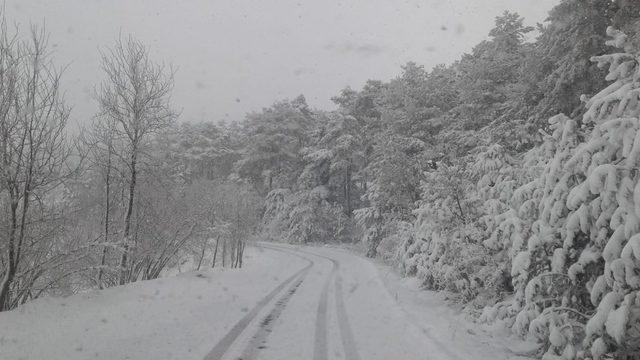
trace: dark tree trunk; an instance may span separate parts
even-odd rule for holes
[[[216,240],[216,243],[214,251],[213,259],[212,264],[212,268],[214,268],[216,263],[216,259],[217,257],[219,244],[220,236],[218,236]]]
[[[134,140],[131,157],[131,178],[129,186],[129,193],[126,216],[125,217],[123,237],[123,252],[120,261],[120,271],[119,284],[122,285],[127,282],[127,264],[129,248],[128,244],[131,226],[131,221],[134,203],[135,192],[137,176],[136,168],[137,162],[137,140]]]
[[[103,246],[100,265],[98,272],[97,281],[99,289],[103,289],[102,278],[106,261],[108,250],[107,244],[109,240],[110,211],[110,185],[111,163],[112,148],[111,147],[111,138],[109,138],[108,147],[107,167],[106,171],[105,182],[106,189],[105,200],[105,220],[104,237],[105,245]]]
[[[199,261],[197,267],[197,271],[199,271],[204,258],[206,248],[206,244],[207,243],[203,244],[201,252]]]
[[[227,241],[225,240],[223,241],[222,256],[222,266],[223,268],[227,266],[225,264],[226,260],[227,246]]]

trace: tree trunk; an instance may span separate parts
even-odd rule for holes
[[[234,268],[238,266],[239,248],[241,243],[240,230],[240,219],[239,210],[236,210],[236,227],[234,236],[235,240],[234,243],[234,247],[232,255],[232,267]]]
[[[238,244],[236,240],[233,244],[232,249],[233,250],[231,253],[231,266],[232,268],[236,268],[237,266],[237,250]]]
[[[126,216],[125,217],[123,239],[123,252],[120,261],[120,271],[119,284],[122,285],[127,281],[126,277],[127,271],[127,258],[129,249],[128,245],[131,225],[131,221],[134,203],[135,192],[137,172],[136,173],[137,157],[137,139],[134,138],[131,157],[131,178],[129,186],[129,193]]]
[[[17,212],[18,204],[14,200],[11,205],[11,225],[8,242],[8,258],[6,271],[0,287],[0,311],[8,310],[9,304],[9,300],[8,295],[11,284],[14,279],[17,267],[15,255],[15,238],[17,227]]]
[[[238,257],[239,261],[239,268],[242,268],[243,262],[243,256],[245,245],[244,241],[243,243],[242,241],[240,244],[240,249]]]
[[[8,296],[11,284],[15,277],[16,272],[16,268],[13,263],[9,264],[4,277],[2,280],[2,283],[0,287],[0,312],[10,309],[10,300]]]
[[[212,264],[212,268],[214,268],[215,267],[218,250],[219,243],[220,237],[219,235],[216,240],[216,243],[213,258]]]
[[[233,268],[237,268],[238,267],[239,259],[240,248],[240,244],[236,241],[234,252],[235,255],[234,256],[235,258],[233,264]]]
[[[103,245],[101,260],[97,278],[98,285],[100,289],[103,289],[102,278],[106,261],[108,250],[107,244],[109,240],[110,208],[110,185],[111,163],[112,148],[111,147],[111,134],[109,134],[108,147],[107,167],[106,171],[105,182],[106,189],[105,200],[105,217],[104,240],[105,244]]]
[[[351,194],[351,165],[349,165],[346,170],[345,179],[344,190],[344,194],[346,205],[346,209],[345,209],[347,217],[351,217],[352,213]]]
[[[222,255],[222,263],[223,269],[226,265],[225,266],[226,257],[227,247],[227,243],[226,238],[223,242]]]
[[[32,179],[33,165],[33,154],[31,149],[29,160],[29,168],[26,177],[23,191],[22,192],[22,205],[19,229],[19,233],[17,233],[18,227],[18,209],[17,190],[12,194],[16,200],[12,200],[11,211],[11,228],[9,236],[8,263],[7,270],[0,289],[0,311],[8,310],[11,306],[12,302],[9,298],[9,292],[11,285],[14,281],[21,255],[21,251],[26,229],[26,219],[30,198],[30,187]]]
[[[197,267],[197,271],[199,271],[204,258],[206,248],[206,244],[209,242],[205,240],[205,243],[203,244],[199,260]]]

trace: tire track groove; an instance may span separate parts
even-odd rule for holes
[[[338,326],[340,331],[343,348],[346,360],[361,360],[357,347],[351,326],[350,325],[344,300],[342,284],[343,280],[340,275],[335,275],[340,266],[339,261],[329,257],[304,250],[294,249],[289,249],[293,251],[326,259],[331,261],[333,265],[332,275],[335,280],[335,297],[337,318]],[[319,330],[321,325],[316,324],[316,339],[314,351],[314,360],[322,360],[327,359],[328,354],[326,336],[327,329],[326,322],[326,310],[324,315],[320,314],[320,305],[319,305],[317,322],[323,322],[323,330]],[[325,293],[323,288],[321,304]],[[328,291],[328,286],[326,285]]]
[[[310,270],[307,269],[300,277],[284,294],[276,303],[274,307],[264,319],[260,323],[258,329],[245,348],[238,360],[251,360],[255,359],[258,352],[266,347],[266,339],[272,331],[275,324],[290,300],[304,280]]]
[[[332,281],[338,266],[337,267],[337,262],[332,260],[332,268],[331,272],[327,278],[322,290],[317,310],[315,332],[314,352],[313,359],[316,360],[328,360],[328,346],[327,335],[328,331],[327,322],[328,314],[327,310],[329,287]]]
[[[268,303],[289,284],[297,278],[301,276],[305,276],[314,263],[312,260],[302,257],[298,255],[292,254],[308,261],[308,265],[292,275],[281,283],[255,305],[250,312],[238,321],[231,329],[214,347],[205,357],[204,360],[221,360],[222,358],[235,341]],[[269,247],[265,247],[275,251],[286,252],[279,249]]]
[[[347,315],[342,288],[342,277],[337,275],[335,282],[335,293],[337,313],[337,318],[343,346],[345,353],[345,359],[350,360],[360,360],[353,334]]]

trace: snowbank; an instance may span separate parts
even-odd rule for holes
[[[135,283],[99,291],[94,291],[65,298],[43,298],[25,305],[13,311],[0,313],[0,360],[32,360],[49,359],[71,360],[102,359],[106,360],[127,359],[181,360],[202,359],[220,337],[270,290],[306,263],[281,253],[274,252],[269,256],[258,256],[262,249],[246,248],[245,268],[183,273],[174,277]]]

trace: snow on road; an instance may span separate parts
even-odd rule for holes
[[[0,360],[79,359],[163,359],[206,360],[229,359],[301,360],[342,359],[352,360],[401,359],[457,360],[462,359],[509,359],[509,353],[497,342],[462,330],[461,320],[440,301],[412,288],[368,260],[343,250],[331,248],[289,246],[280,244],[263,244],[247,249],[245,267],[241,269],[183,273],[175,277],[143,282],[62,298],[39,299],[14,311],[0,314]]]

